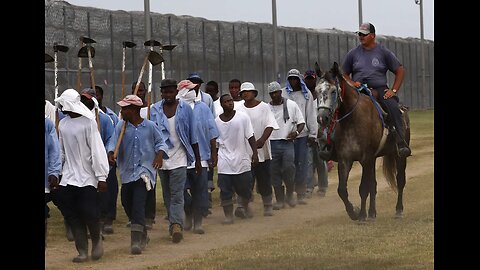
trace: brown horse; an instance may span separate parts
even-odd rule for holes
[[[336,61],[330,71],[322,73],[317,63],[315,63],[316,72],[318,76],[316,88],[317,96],[317,120],[320,126],[328,128],[330,132],[326,140],[319,139],[319,147],[322,158],[331,159],[338,162],[338,171],[339,183],[337,192],[344,203],[350,219],[363,221],[367,219],[366,204],[368,195],[370,195],[370,202],[368,212],[368,219],[376,219],[376,201],[377,185],[375,167],[376,158],[383,156],[383,173],[390,187],[398,194],[396,208],[396,217],[403,217],[403,191],[406,181],[405,171],[406,167],[406,159],[398,156],[394,137],[388,135],[388,130],[383,123],[383,115],[378,110],[371,97],[358,91],[344,79]],[[361,208],[354,207],[348,198],[347,183],[350,171],[354,161],[358,161],[362,167],[362,173],[359,191],[361,199]],[[402,116],[405,129],[405,138],[408,145],[410,140],[409,114],[405,111]]]

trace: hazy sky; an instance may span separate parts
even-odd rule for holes
[[[283,26],[302,27],[320,29],[329,29],[334,28],[346,31],[356,31],[358,27],[359,15],[358,6],[359,0],[277,0],[277,26]],[[196,17],[201,17],[211,20],[256,22],[265,23],[272,23],[272,0],[150,0],[150,11],[163,14],[188,15]],[[362,0],[362,13],[363,21],[368,21],[375,25],[377,35],[387,35],[391,36],[420,38],[420,6],[415,4],[415,0]],[[87,6],[113,10],[144,11],[144,0],[66,0],[71,4],[81,6]],[[424,39],[434,40],[434,0],[423,0]]]

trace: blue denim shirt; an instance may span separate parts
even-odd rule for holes
[[[100,133],[102,140],[103,143],[106,149],[108,143],[112,138],[112,136],[114,132],[114,125],[111,119],[107,114],[99,112],[100,126]]]
[[[185,148],[187,153],[187,166],[190,166],[195,160],[193,149],[191,145],[198,143],[196,123],[194,117],[193,111],[189,105],[186,102],[179,100],[175,115],[176,115],[175,123],[176,131],[182,144]],[[154,121],[158,126],[162,134],[169,149],[174,147],[170,140],[170,134],[168,120],[163,111],[164,99],[153,104],[150,110],[150,120]]]
[[[48,175],[55,175],[58,179],[61,169],[61,165],[60,148],[58,139],[54,123],[49,118],[45,117],[45,171],[44,169],[45,177],[45,191],[49,190]]]
[[[106,108],[106,112],[105,113],[112,119],[114,127],[116,126],[119,120],[119,118],[115,112],[109,108],[108,107],[104,107]]]
[[[209,107],[205,103],[201,102],[196,102],[193,109],[194,116],[197,128],[198,143],[201,160],[209,161],[211,156],[210,139],[218,138],[219,134],[216,124],[211,111]]]
[[[155,185],[156,181],[156,170],[153,166],[153,162],[157,153],[162,150],[166,153],[167,146],[163,137],[157,125],[153,122],[145,118],[144,121],[136,127],[132,124],[128,122],[125,131],[118,153],[117,159],[117,163],[120,173],[121,184],[123,184],[138,180],[143,172],[147,174]],[[107,148],[108,152],[114,152],[124,121],[120,119],[116,126],[113,138]]]

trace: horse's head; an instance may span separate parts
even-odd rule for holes
[[[337,77],[339,73],[338,68],[338,64],[335,62],[331,70],[324,72],[321,71],[317,63],[315,63],[315,68],[318,78],[315,90],[317,94],[317,121],[322,129],[326,127],[330,124],[334,113],[338,105],[338,100],[340,91]]]

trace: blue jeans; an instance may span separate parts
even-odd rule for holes
[[[145,209],[147,194],[146,186],[144,181],[140,178],[138,180],[124,184],[122,184],[121,191],[121,202],[125,212],[132,224],[137,224],[145,226]]]
[[[256,181],[257,187],[257,191],[262,197],[265,196],[271,196],[272,194],[272,184],[270,166],[271,160],[265,160],[264,162],[260,162],[254,167],[252,167],[252,171],[253,179],[251,187],[252,191]]]
[[[184,211],[184,192],[185,184],[187,176],[187,171],[186,167],[181,167],[176,169],[170,170],[159,170],[159,174],[161,182],[164,203],[167,210],[170,224],[170,229],[173,224],[179,224],[183,229]]]
[[[190,169],[187,169],[187,179],[185,185],[184,198],[184,202],[185,212],[202,214],[206,211],[208,211],[208,175],[206,167],[202,167],[202,174],[199,176],[196,175],[194,168]]]
[[[284,140],[271,140],[270,143],[271,143],[272,159],[270,164],[270,168],[272,180],[272,186],[277,187],[281,187],[283,181],[288,188],[293,188],[294,184],[295,170],[295,164],[294,143],[290,141]]]
[[[295,187],[295,191],[298,195],[302,195],[305,193],[306,189],[307,164],[307,153],[308,149],[307,142],[307,136],[303,136],[305,137],[298,138],[294,140],[295,164],[295,181],[294,179]]]
[[[327,162],[319,157],[317,150],[317,145],[312,146],[308,146],[307,169],[307,184],[306,182],[307,189],[313,190],[317,184],[320,190],[325,190],[328,186],[328,175]],[[313,175],[317,172],[318,179],[318,183],[315,183]]]
[[[252,195],[251,188],[251,184],[253,180],[252,171],[248,171],[240,174],[231,175],[229,174],[218,174],[218,185],[220,189],[220,197],[222,205],[223,206],[232,204],[232,196],[234,192],[240,196],[248,201]]]

